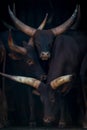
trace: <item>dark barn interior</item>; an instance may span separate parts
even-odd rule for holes
[[[12,35],[15,42],[19,45],[24,46],[20,44],[24,41],[28,42],[28,41],[30,37],[26,35],[22,32],[17,29],[14,24],[9,15],[8,10],[8,5],[9,5],[11,9],[15,14],[17,18],[27,25],[28,25],[37,29],[47,13],[48,13],[48,16],[46,24],[44,28],[45,29],[50,29],[55,27],[58,26],[64,22],[72,15],[77,3],[80,4],[81,16],[77,30],[79,30],[86,34],[87,34],[87,12],[86,1],[74,0],[1,0],[0,3],[0,39],[2,42],[2,39],[5,46],[6,52],[7,55],[10,52],[7,44],[8,36],[8,31],[9,27],[13,30]],[[18,127],[25,128],[23,129],[30,128],[46,128],[50,127],[52,128],[56,126],[58,129],[58,125],[56,123],[51,125],[51,126],[48,124],[44,124],[42,120],[43,114],[43,106],[38,96],[33,94],[33,97],[31,97],[31,90],[32,91],[34,90],[29,87],[28,87],[23,84],[18,83],[14,81],[10,81],[10,80],[1,76],[0,77],[0,92],[3,91],[3,94],[0,93],[0,97],[3,97],[0,99],[4,101],[4,105],[5,108],[6,106],[6,110],[5,111],[1,106],[0,111],[4,110],[0,116],[4,115],[5,116],[4,120],[1,116],[0,118],[0,126],[1,128],[5,127],[8,128],[13,127],[13,128]],[[15,60],[8,59],[7,60],[8,56],[6,56],[6,65],[0,61],[0,72],[5,72],[12,75],[23,75],[28,76],[26,68],[28,66],[23,67],[24,63],[21,65],[20,61],[15,62]],[[33,105],[31,101],[32,99],[30,98],[35,98],[34,106],[35,104],[35,108],[33,115],[31,114],[32,108],[33,110]],[[35,115],[36,115],[35,120],[35,122],[32,116]],[[3,67],[3,66],[6,66],[5,71]],[[1,104],[3,104],[3,103],[1,100],[0,103]],[[23,72],[19,70],[23,69]],[[4,80],[5,81],[4,86],[3,84]],[[30,119],[31,115],[33,119]],[[20,53],[19,55],[18,59],[20,57]],[[19,65],[19,66],[16,65],[20,64]],[[27,106],[27,107],[24,106],[28,105]],[[13,87],[16,86],[15,88]]]

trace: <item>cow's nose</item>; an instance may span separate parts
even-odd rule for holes
[[[42,60],[48,60],[46,59],[50,58],[50,52],[41,52],[40,56]]]
[[[56,119],[53,117],[48,116],[50,117],[44,117],[43,119],[44,123],[50,123],[54,121]]]

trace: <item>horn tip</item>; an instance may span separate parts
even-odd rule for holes
[[[10,5],[8,5],[8,10],[10,10]]]
[[[48,13],[46,13],[46,17],[48,17]]]

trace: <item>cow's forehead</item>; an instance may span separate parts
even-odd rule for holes
[[[55,36],[54,35],[51,30],[37,30],[35,34],[35,38],[37,35],[38,37],[43,35],[46,36],[50,36],[48,35],[53,36],[51,35]]]
[[[41,43],[45,41],[47,43],[53,42],[51,41],[54,39],[54,35],[51,31],[45,30],[37,30],[34,36],[35,43],[36,42],[41,42]]]

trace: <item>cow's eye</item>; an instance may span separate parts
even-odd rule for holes
[[[28,59],[30,60],[27,60],[27,64],[30,65],[34,64],[34,61],[32,59]]]

